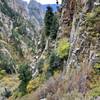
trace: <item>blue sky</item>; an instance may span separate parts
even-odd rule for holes
[[[42,4],[55,4],[56,2],[56,0],[35,0],[41,3]],[[30,0],[23,0],[26,1],[29,3]],[[59,1],[60,4],[61,2],[61,0],[57,0]]]

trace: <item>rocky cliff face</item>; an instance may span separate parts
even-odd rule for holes
[[[37,29],[35,30],[39,29],[38,30],[42,27],[40,26],[43,25],[43,21],[45,12],[44,13],[42,5],[34,0],[31,0],[29,4],[26,4],[28,3],[22,0],[16,0],[18,1],[14,0],[13,1],[9,1],[9,5],[13,10],[17,12],[26,19],[31,20],[32,24],[36,26],[39,26],[35,28]]]
[[[43,24],[43,20],[44,14],[43,16],[44,12],[42,11],[42,7],[40,10],[39,8],[41,5],[35,1],[33,0],[29,5],[25,2],[21,0],[12,0],[14,1],[10,0],[8,1],[4,0],[1,0],[0,3],[0,36],[2,41],[9,43],[13,42],[14,43],[19,41],[19,46],[15,48],[25,49],[25,53],[26,52],[28,51],[26,50],[28,45],[38,45],[36,41],[38,41],[38,40],[40,37],[39,30],[40,32],[41,27]],[[30,42],[25,40],[27,39],[30,40],[31,44],[25,42]],[[34,6],[35,4],[35,8],[31,8],[34,7],[33,4]],[[39,19],[38,17],[39,15]]]
[[[32,59],[36,49],[36,46],[38,46],[38,42],[40,38],[41,34],[40,35],[40,30],[43,25],[43,21],[44,13],[42,10],[42,7],[40,10],[39,8],[41,5],[35,1],[33,0],[29,5],[25,2],[21,0],[0,0],[0,71],[3,70],[5,70],[7,74],[17,73],[18,70],[16,69],[18,68],[20,64],[26,63],[31,64],[33,61],[33,59]],[[0,89],[0,93],[1,95],[2,90],[3,89]],[[0,83],[0,88],[1,88],[1,85]],[[34,7],[35,4],[35,9]],[[32,6],[31,4],[32,2]],[[9,87],[8,85],[7,87]]]
[[[27,6],[29,5],[27,3],[21,0],[9,0],[8,4],[13,10],[17,12],[25,18],[27,19],[29,16]]]
[[[60,25],[58,33],[58,38],[64,37],[65,36],[69,37],[70,36],[71,24],[73,19],[73,15],[75,11],[76,1],[77,0],[69,0],[71,1],[67,0],[64,0],[62,5],[61,8],[62,12],[61,10],[61,14],[60,23],[59,21]]]
[[[89,62],[88,63],[87,65],[91,66],[92,64],[94,65],[97,61],[98,63],[99,58],[96,57],[99,57],[97,53],[100,48],[99,47],[99,38],[100,32],[99,27],[100,29],[99,20],[99,9],[100,4],[98,0],[90,0],[92,1],[86,0],[77,0],[79,1],[73,0],[64,0],[62,6],[62,11],[61,15],[59,31],[58,32],[58,36],[59,38],[63,38],[63,36],[67,36],[65,37],[68,38],[71,45],[70,50],[68,62],[67,67],[73,66],[77,68],[80,68],[81,66],[80,64],[85,62]],[[67,37],[69,36],[70,38]]]
[[[38,24],[41,25],[43,24],[43,21],[45,12],[41,4],[36,2],[35,0],[31,0],[28,6],[30,18],[33,19],[35,19],[32,17],[35,17],[36,21],[38,21]],[[33,7],[33,5],[34,5],[34,6]]]
[[[77,7],[73,16],[72,28],[71,31],[70,36],[70,40],[71,46],[70,53],[68,61],[68,66],[73,66],[77,68],[81,68],[82,64],[81,66],[82,62],[84,64],[85,62],[86,66],[94,66],[100,59],[98,53],[100,48],[99,43],[100,34],[99,34],[100,32],[99,27],[100,29],[99,22],[99,3],[96,1],[95,0],[87,1],[84,0],[84,1],[77,2],[77,6],[75,7]],[[97,3],[98,5],[94,4]]]
[[[78,91],[84,94],[86,94],[87,90],[87,83],[88,77],[91,71],[91,69],[95,68],[96,66],[100,66],[100,54],[99,56],[100,50],[100,12],[100,1],[96,0],[64,0],[63,3],[61,16],[60,27],[58,34],[59,38],[64,38],[61,36],[66,36],[66,39],[69,39],[70,44],[70,48],[69,55],[66,65],[66,67],[64,71],[66,75],[65,74],[65,79],[68,78],[68,91],[73,91],[76,89],[78,89]],[[99,82],[97,79],[96,82],[98,81],[99,84]],[[67,37],[69,36],[70,38]],[[99,75],[98,77],[100,78]],[[88,100],[90,99],[89,97]],[[85,99],[87,100],[87,98]]]

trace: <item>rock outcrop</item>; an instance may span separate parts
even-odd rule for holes
[[[18,68],[21,64],[28,63],[30,66],[31,64],[36,62],[33,62],[33,57],[36,51],[37,52],[38,52],[37,48],[39,44],[38,43],[40,39],[41,35],[40,31],[43,25],[44,11],[43,13],[42,8],[40,9],[41,4],[33,0],[31,1],[29,5],[25,2],[22,0],[0,0],[0,71],[3,70],[8,74],[18,73]],[[33,74],[35,73],[34,71]],[[0,87],[1,89],[1,84]],[[2,92],[1,90],[0,93]],[[31,65],[30,67],[32,67]]]
[[[97,61],[98,63],[97,57],[99,57],[97,53],[98,51],[99,53],[100,46],[99,44],[100,40],[99,42],[100,36],[100,32],[99,27],[100,29],[99,23],[100,19],[99,18],[99,13],[100,13],[99,11],[100,7],[95,5],[95,2],[97,2],[92,0],[90,1],[84,1],[86,0],[78,2],[76,7],[79,7],[80,9],[77,8],[74,13],[73,18],[72,27],[70,35],[70,40],[71,46],[70,53],[68,61],[68,66],[73,66],[77,68],[77,67],[81,67],[81,63],[83,63],[87,62],[87,66],[91,66],[95,64]]]
[[[100,64],[100,54],[99,56],[100,50],[100,12],[100,1],[96,0],[64,0],[62,5],[62,9],[60,25],[60,29],[58,33],[58,37],[61,38],[65,37],[66,35],[66,40],[68,39],[70,43],[70,47],[69,56],[66,64],[66,68],[64,70],[64,74],[66,74],[61,76],[66,79],[67,79],[68,83],[67,89],[70,93],[76,89],[77,90],[81,93],[85,95],[88,89],[87,83],[89,75],[92,69],[96,66]],[[85,100],[90,100],[89,98]],[[97,79],[96,82],[98,81],[99,82]],[[67,37],[69,36],[70,38]]]
[[[37,47],[38,46],[38,42],[41,36],[41,35],[40,31],[43,25],[43,21],[44,13],[42,10],[42,8],[40,9],[41,4],[37,3],[36,1],[32,0],[29,5],[25,2],[21,0],[10,0],[8,1],[4,0],[0,0],[0,37],[1,41],[4,45],[5,47],[5,44],[13,46],[15,45],[15,48],[13,49],[17,50],[17,48],[20,52],[22,56],[23,55],[25,58],[32,59],[29,57],[27,57],[30,51],[31,54],[33,47]],[[35,6],[35,7],[33,6],[34,4]]]
[[[65,0],[61,6],[60,10],[61,9],[62,10],[61,15],[60,22],[58,23],[60,23],[59,27],[60,25],[58,33],[58,38],[64,37],[65,36],[69,37],[70,35],[71,26],[73,26],[71,24],[73,19],[73,15],[75,11],[76,4],[76,0]]]

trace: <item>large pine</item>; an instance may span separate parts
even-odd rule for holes
[[[59,26],[58,19],[56,15],[56,13],[53,18],[52,25],[51,26],[51,30],[50,35],[51,39],[56,39],[57,35],[57,33]]]
[[[44,21],[45,23],[45,33],[47,37],[50,35],[52,23],[54,14],[53,11],[52,7],[48,6],[47,7],[47,8]]]

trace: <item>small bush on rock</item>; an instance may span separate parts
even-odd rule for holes
[[[40,75],[34,79],[30,81],[28,85],[27,86],[27,92],[32,92],[32,91],[37,89],[43,82],[45,80],[45,76],[43,74],[41,75]]]
[[[69,49],[70,45],[66,38],[63,38],[59,40],[57,50],[56,51],[58,56],[62,59],[68,56]]]

